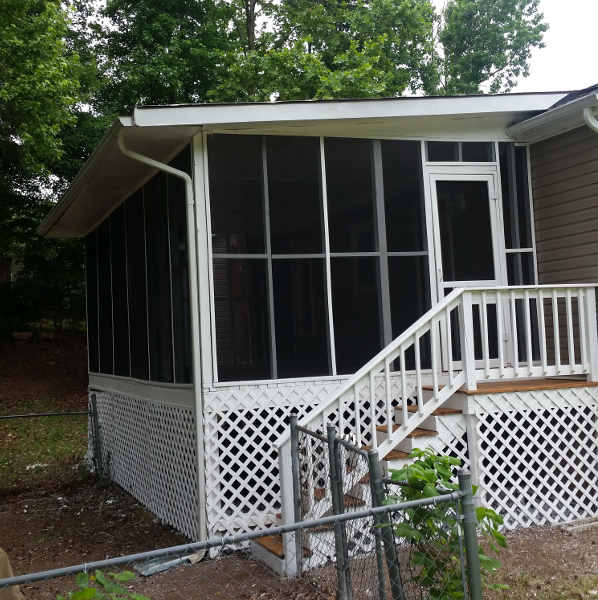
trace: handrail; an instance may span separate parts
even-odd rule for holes
[[[516,294],[518,299],[518,293],[535,292],[541,292],[546,289],[558,293],[573,289],[586,290],[593,290],[598,284],[590,283],[575,284],[497,286],[458,288],[453,289],[448,295],[430,309],[389,344],[379,352],[347,380],[324,402],[298,422],[304,426],[314,421],[337,403],[339,399],[357,385],[375,369],[382,366],[385,360],[405,344],[419,332],[426,327],[448,309],[452,310],[461,303],[462,295],[466,294],[471,298],[471,294],[496,294],[503,293]],[[285,432],[279,439],[277,445],[279,449],[290,440],[289,433]],[[475,368],[468,374],[475,376]],[[471,322],[465,325],[470,326]]]
[[[362,367],[348,380],[337,390],[330,397],[327,402],[323,403],[316,409],[310,412],[307,416],[300,420],[298,424],[303,426],[318,417],[356,384],[360,382],[371,370],[396,350],[432,319],[444,310],[452,303],[457,300],[464,290],[464,288],[456,288],[449,293],[444,299],[431,308],[408,328],[384,348]],[[280,447],[286,443],[290,438],[290,433],[286,432],[280,437],[277,445]]]

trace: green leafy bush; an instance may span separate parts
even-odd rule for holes
[[[145,596],[131,592],[121,585],[135,578],[135,575],[129,571],[124,571],[120,573],[109,573],[105,574],[97,569],[91,576],[86,573],[79,573],[76,578],[77,589],[71,592],[66,596],[58,595],[56,600],[92,600],[96,599],[103,600],[150,600]]]
[[[460,600],[464,598],[460,557],[460,528],[458,515],[453,502],[445,502],[435,505],[413,508],[405,511],[405,519],[395,526],[395,534],[409,542],[411,547],[410,565],[413,581],[425,591],[425,598],[429,600]],[[391,481],[404,483],[398,488],[398,493],[387,498],[387,502],[401,502],[432,497],[458,490],[459,486],[454,481],[454,470],[461,465],[461,460],[452,457],[435,455],[431,450],[415,449],[410,456],[416,461],[399,470],[391,470]],[[483,582],[488,589],[506,589],[504,585],[488,583],[488,577],[502,566],[498,559],[487,554],[487,549],[497,556],[500,548],[506,546],[505,536],[498,530],[503,521],[502,517],[494,511],[485,507],[477,507],[478,535],[482,538],[479,553]]]

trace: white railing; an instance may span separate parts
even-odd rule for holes
[[[300,421],[298,425],[326,432],[326,425],[333,423],[341,435],[350,437],[357,445],[377,447],[380,457],[384,456],[427,419],[460,388],[476,390],[478,381],[556,376],[587,375],[592,380],[598,380],[598,343],[595,284],[471,288],[455,289],[360,369],[324,402]],[[279,441],[282,487],[283,513],[292,515],[292,492],[285,481],[290,471],[290,437],[286,433]],[[400,410],[400,424],[394,422],[395,407]],[[377,432],[381,430],[385,433],[379,444]]]

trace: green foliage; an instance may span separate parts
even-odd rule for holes
[[[449,0],[443,15],[445,21],[438,37],[444,51],[441,69],[443,76],[441,92],[448,94],[478,93],[483,83],[490,92],[503,92],[511,90],[520,76],[529,74],[528,63],[533,47],[543,47],[542,38],[548,26],[542,22],[543,16],[538,10],[539,0]]]
[[[416,582],[424,589],[429,600],[456,600],[464,598],[463,591],[459,549],[460,527],[453,503],[441,503],[436,505],[412,508],[405,511],[406,518],[395,527],[395,534],[409,541],[413,548],[411,555],[412,570]],[[435,455],[431,450],[416,450],[410,455],[416,461],[399,470],[391,470],[391,480],[398,482],[404,482],[397,497],[387,497],[388,503],[414,500],[438,496],[460,489],[453,480],[454,470],[460,466],[460,460],[452,457]],[[499,528],[503,521],[501,516],[489,508],[478,507],[476,513],[479,534],[483,540],[479,553],[483,579],[487,588],[504,590],[504,586],[489,583],[488,578],[500,568],[500,561],[487,554],[482,547],[486,547],[497,555],[501,546],[506,547],[506,541]]]
[[[134,579],[135,575],[129,571],[124,571],[120,573],[111,573],[105,574],[101,571],[97,570],[91,576],[86,573],[79,573],[76,577],[77,590],[71,592],[66,596],[58,595],[56,600],[91,600],[95,599],[102,600],[149,600],[148,598],[137,593],[131,592],[121,585]]]
[[[0,66],[0,177],[22,173],[34,173],[43,169],[61,150],[58,134],[62,126],[72,119],[69,109],[76,101],[79,87],[76,75],[79,64],[77,55],[67,53],[64,39],[68,30],[67,16],[58,0],[0,0]]]

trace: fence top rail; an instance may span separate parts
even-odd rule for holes
[[[296,430],[297,428],[297,431],[305,434],[315,438],[325,443],[329,442],[326,436],[302,426],[298,425],[297,424]]]
[[[205,550],[213,547],[231,545],[265,536],[289,533],[298,530],[308,529],[362,518],[387,513],[398,512],[413,508],[435,505],[444,502],[456,502],[466,494],[461,491],[456,491],[449,494],[392,504],[360,510],[282,525],[259,531],[252,531],[230,536],[216,537],[202,541],[168,547],[107,559],[50,570],[16,576],[0,580],[0,589],[15,585],[26,584],[47,579],[114,566],[191,551]]]
[[[56,413],[52,412],[44,413],[33,413],[10,415],[0,415],[0,420],[10,419],[29,418],[61,416],[76,416],[89,415],[89,411],[74,411],[72,412],[68,412]]]

